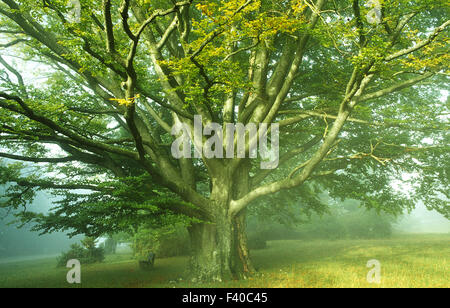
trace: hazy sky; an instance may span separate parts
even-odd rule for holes
[[[439,213],[435,211],[428,211],[423,204],[419,204],[414,211],[410,214],[406,214],[399,222],[396,227],[399,231],[415,233],[450,233],[450,221],[443,216]]]

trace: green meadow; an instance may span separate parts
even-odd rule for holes
[[[246,280],[203,284],[189,282],[183,279],[188,263],[188,257],[157,259],[153,270],[149,271],[140,270],[136,260],[129,254],[119,254],[107,256],[105,262],[98,264],[82,265],[81,284],[73,285],[66,283],[66,275],[69,269],[56,267],[55,258],[0,264],[0,287],[55,288],[101,288],[143,288],[204,287],[223,288],[259,287],[264,288],[348,288],[425,288],[429,287],[444,288],[450,287],[449,267],[450,251],[450,234],[448,235],[403,235],[381,240],[339,240],[335,241],[315,240],[311,241],[291,240],[268,242],[267,249],[251,251],[252,257],[258,273]],[[381,284],[369,284],[366,277],[371,268],[366,267],[368,260],[377,259],[381,264]]]

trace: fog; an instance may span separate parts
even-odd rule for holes
[[[418,233],[450,233],[450,221],[448,220],[439,213],[435,211],[431,211],[427,210],[423,204],[419,204],[413,212],[409,214],[406,214],[398,220],[398,221],[394,226],[394,230],[400,232],[417,234]]]
[[[27,225],[19,229],[17,223],[9,224],[15,219],[11,213],[2,212],[0,220],[0,263],[46,257],[59,255],[63,251],[68,249],[72,243],[79,241],[81,237],[75,237],[71,239],[64,233],[57,233],[42,235],[36,232],[31,231],[31,225]],[[27,207],[29,210],[42,213],[46,213],[51,207],[51,198],[47,193],[40,192],[32,204]]]
[[[67,250],[72,243],[79,242],[80,236],[70,239],[65,233],[56,233],[44,235],[40,235],[36,232],[30,231],[31,226],[26,226],[18,230],[17,224],[7,225],[15,218],[10,214],[6,216],[3,214],[0,220],[0,263],[41,258],[59,255],[63,251]],[[440,214],[434,211],[428,211],[423,204],[419,204],[415,210],[398,218],[396,223],[393,224],[394,234],[399,233],[450,233],[450,222]],[[38,212],[45,213],[51,208],[51,196],[43,192],[39,192],[34,202],[27,209]]]

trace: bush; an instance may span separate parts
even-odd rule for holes
[[[267,243],[266,240],[256,235],[253,235],[248,238],[248,248],[253,250],[264,249],[267,247]]]
[[[180,256],[189,255],[190,251],[190,240],[188,232],[184,229],[180,229],[175,231],[175,232],[162,235],[160,238],[159,248],[157,252],[160,257],[165,257]]]
[[[170,227],[155,229],[140,229],[135,235],[133,245],[134,254],[136,258],[143,260],[147,258],[149,252],[155,253],[157,257],[171,257],[188,255],[190,252],[190,241],[188,233],[185,227],[177,226],[179,227]]]
[[[348,236],[351,238],[364,239],[385,238],[391,236],[392,232],[391,219],[387,216],[379,215],[373,211],[367,211],[362,214],[358,215],[357,213],[347,215],[344,219],[348,232]]]
[[[328,216],[319,217],[315,216],[310,223],[302,225],[297,228],[299,233],[299,238],[305,239],[323,239],[332,240],[343,239],[348,237],[348,230],[347,226],[343,223],[339,217],[332,216],[326,215]]]
[[[328,240],[351,239],[365,239],[386,238],[392,235],[392,227],[393,217],[383,213],[379,214],[374,210],[367,210],[356,206],[332,211],[328,214],[322,215],[312,214],[308,221],[295,225],[286,225],[276,222],[262,222],[255,219],[249,219],[248,229],[249,249],[261,249],[265,247],[263,242],[272,240],[309,239],[324,239]]]
[[[75,259],[79,260],[81,264],[89,264],[101,262],[104,260],[104,249],[95,247],[95,240],[90,238],[86,238],[86,239],[82,241],[83,247],[79,244],[72,244],[70,250],[66,252],[63,252],[61,256],[57,258],[57,267],[65,267],[69,260]]]

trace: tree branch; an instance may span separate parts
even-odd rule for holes
[[[379,98],[402,90],[406,88],[408,88],[425,80],[435,75],[434,74],[434,73],[429,72],[415,78],[406,81],[395,85],[388,88],[364,95],[358,99],[358,102],[362,102],[373,99]]]
[[[400,57],[407,55],[416,51],[432,43],[436,37],[450,25],[450,19],[443,24],[435,29],[432,35],[429,36],[425,41],[421,42],[410,48],[406,48],[386,57],[384,61],[391,61]]]
[[[22,111],[14,105],[7,104],[0,101],[0,107],[3,107],[9,110],[26,116],[30,119],[43,124],[53,130],[60,133],[81,144],[82,144],[112,153],[128,157],[129,158],[136,159],[136,153],[134,152],[115,147],[110,146],[96,141],[92,141],[69,130],[59,125],[55,122],[49,119],[35,113],[20,97],[9,95],[5,93],[0,92],[0,96],[10,101],[15,101],[22,107],[24,111]]]
[[[16,160],[31,162],[38,163],[63,163],[73,161],[77,160],[76,159],[75,157],[71,156],[60,158],[40,158],[28,157],[17,155],[10,154],[6,153],[0,153],[0,157]]]
[[[103,13],[105,22],[105,26],[107,41],[107,48],[108,52],[113,53],[115,53],[115,42],[113,29],[113,25],[111,15],[111,0],[103,0]]]

